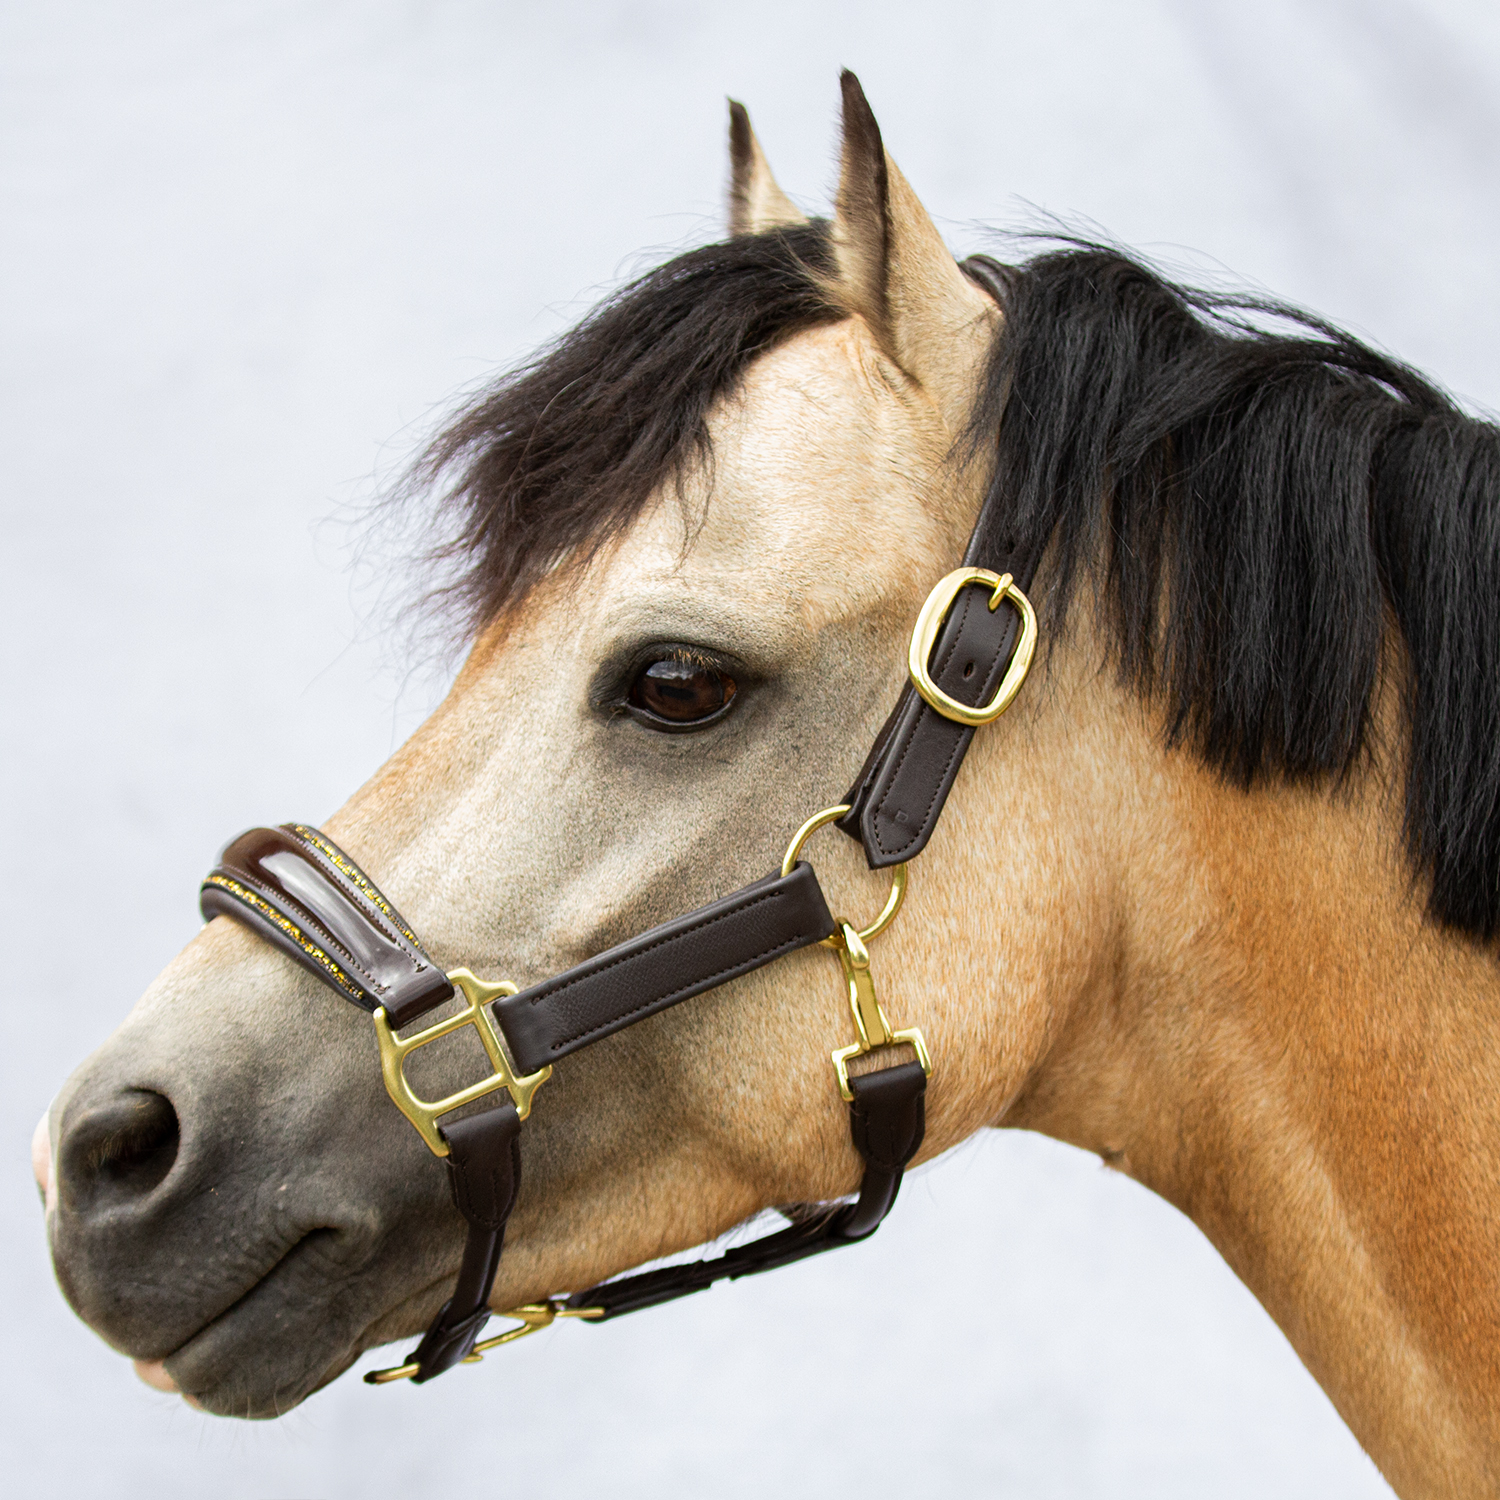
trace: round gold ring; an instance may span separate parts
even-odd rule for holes
[[[849,804],[840,804],[817,813],[804,822],[794,835],[783,860],[781,872],[783,877],[790,874],[806,841],[815,832],[845,815],[850,809]],[[860,940],[867,943],[886,929],[895,918],[903,902],[906,889],[906,864],[902,863],[892,867],[892,883],[885,905],[871,926],[858,932]],[[827,938],[820,941],[824,946],[839,947],[839,939]]]

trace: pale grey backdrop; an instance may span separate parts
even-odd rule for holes
[[[651,255],[712,235],[719,206],[726,92],[746,100],[786,188],[816,206],[831,186],[838,66],[859,70],[894,153],[959,250],[981,246],[977,223],[1062,212],[1203,274],[1255,282],[1353,325],[1482,405],[1500,404],[1494,311],[1500,14],[1487,0],[1097,0],[894,3],[365,3],[7,0],[0,18],[4,695],[1,889],[8,988],[0,1096],[5,1324],[0,1346],[0,1419],[8,1492],[30,1496],[255,1497],[525,1493],[536,1497],[900,1492],[1055,1497],[1365,1497],[1386,1490],[1273,1326],[1186,1220],[1091,1159],[1033,1137],[989,1136],[918,1176],[871,1246],[601,1330],[565,1328],[425,1390],[370,1391],[348,1378],[279,1424],[253,1427],[203,1418],[146,1388],[66,1311],[52,1284],[26,1165],[26,1139],[53,1091],[195,927],[195,884],[222,838],[250,822],[326,816],[434,701],[433,675],[406,676],[376,567],[358,568],[348,521],[458,390],[542,340]]]

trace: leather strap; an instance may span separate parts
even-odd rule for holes
[[[520,1116],[508,1098],[499,1105],[441,1127],[451,1151],[446,1159],[454,1202],[470,1227],[454,1291],[407,1362],[421,1366],[412,1379],[417,1384],[432,1378],[467,1358],[490,1316],[488,1301],[500,1261],[506,1224],[520,1187]]]
[[[908,861],[926,848],[976,730],[944,717],[924,701],[908,681],[852,788],[843,799],[851,807],[836,826],[861,842],[872,870]],[[1006,604],[991,612],[988,588],[972,584],[955,598],[929,661],[929,673],[943,691],[970,707],[989,701],[1003,676],[1019,634],[1019,615]],[[1012,576],[1023,591],[1030,588],[1039,558],[1021,551],[1007,529],[1009,519],[1001,490],[1003,476],[997,473],[991,482],[962,564]],[[975,256],[962,263],[962,269],[1004,307],[1009,272],[989,257]]]
[[[453,996],[453,986],[427,954],[403,917],[344,852],[315,829],[297,824],[250,829],[227,846],[200,889],[200,909],[206,921],[223,914],[245,924],[367,1012],[383,1006],[398,1029]]]
[[[770,875],[718,901],[651,929],[563,973],[495,1003],[494,1008],[519,1069],[528,1074],[633,1023],[834,934],[838,930],[811,866],[800,861],[787,876]]]
[[[851,1136],[866,1168],[857,1200],[828,1210],[804,1205],[791,1226],[712,1259],[670,1266],[606,1282],[569,1297],[564,1305],[571,1310],[600,1310],[592,1321],[603,1321],[705,1290],[720,1280],[735,1280],[781,1267],[822,1252],[855,1243],[872,1235],[895,1202],[904,1170],[921,1145],[925,1130],[925,1075],[920,1063],[912,1062],[849,1079],[854,1100],[850,1108]]]

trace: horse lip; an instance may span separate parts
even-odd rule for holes
[[[304,1232],[258,1277],[231,1302],[204,1322],[169,1352],[158,1356],[156,1360],[177,1385],[179,1393],[196,1405],[203,1403],[205,1410],[215,1388],[222,1384],[223,1376],[200,1383],[186,1383],[172,1366],[191,1354],[224,1325],[236,1317],[250,1300],[262,1292],[312,1242],[337,1231],[328,1226],[320,1226]],[[293,1405],[330,1380],[357,1357],[357,1352],[342,1360],[335,1357],[322,1377],[290,1400]],[[271,1398],[280,1406],[281,1395],[279,1389]]]

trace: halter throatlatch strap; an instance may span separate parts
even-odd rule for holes
[[[665,1267],[603,1283],[568,1299],[565,1307],[576,1312],[589,1311],[599,1321],[661,1304],[706,1289],[723,1279],[731,1280],[779,1268],[819,1253],[858,1242],[872,1234],[893,1206],[905,1168],[922,1144],[925,1128],[926,1072],[916,1061],[849,1079],[853,1102],[850,1107],[851,1136],[865,1166],[857,1201],[821,1211],[814,1205],[799,1206],[790,1227],[728,1251],[721,1257]]]
[[[862,842],[871,869],[907,862],[926,848],[975,732],[975,726],[955,720],[932,705],[908,681],[845,801],[851,809],[838,822],[839,829]],[[964,586],[953,600],[927,662],[932,681],[950,698],[972,708],[991,702],[1005,676],[1020,637],[1022,616],[1006,603],[992,609],[993,585],[977,581]],[[1023,590],[1030,588],[1039,558],[1018,552],[997,477],[990,486],[964,556],[963,566],[1010,578]],[[1006,269],[988,257],[975,256],[961,264],[966,273],[1004,307],[1006,292]]]

